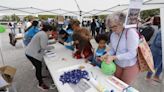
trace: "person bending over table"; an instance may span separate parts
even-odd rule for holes
[[[137,76],[139,72],[139,69],[137,61],[137,50],[139,42],[139,38],[136,28],[134,28],[124,29],[123,23],[124,25],[126,15],[125,14],[120,12],[117,12],[113,14],[112,15],[107,17],[106,22],[106,26],[112,30],[114,32],[111,35],[110,39],[111,45],[110,51],[106,55],[102,56],[102,59],[105,59],[107,63],[111,63],[109,62],[114,61],[116,65],[116,69],[115,76],[123,81],[128,84],[130,84],[134,81]]]
[[[42,79],[42,65],[44,52],[48,46],[48,35],[52,34],[51,33],[51,29],[52,30],[51,26],[50,26],[46,24],[44,24],[41,31],[39,32],[33,37],[31,41],[28,45],[25,52],[26,57],[29,59],[34,66],[36,70],[36,77],[39,83],[39,85],[37,87],[44,91],[49,89],[50,88],[46,85],[45,84]]]
[[[91,33],[87,30],[81,30],[80,23],[77,19],[72,19],[70,22],[71,29],[73,30],[73,34],[79,33],[80,34],[85,38],[87,39],[91,39],[93,37],[89,34]]]
[[[80,33],[75,33],[73,34],[73,38],[75,49],[76,47],[75,53],[73,53],[73,57],[77,59],[84,58],[86,59],[86,61],[90,60],[88,61],[92,60],[93,54],[93,50],[92,46],[90,42],[90,39],[87,38],[87,40],[84,35]],[[78,31],[83,31],[85,35],[85,32],[89,31],[85,28],[82,28]]]
[[[55,26],[52,26],[52,31],[50,37],[49,35],[49,39],[52,39],[57,40],[58,36],[57,29]]]
[[[73,43],[72,35],[71,37],[67,32],[68,31],[66,31],[62,29],[61,31],[60,29],[59,36],[59,40],[58,38],[59,42],[60,43],[64,45],[65,45],[66,48],[72,50],[74,50]]]

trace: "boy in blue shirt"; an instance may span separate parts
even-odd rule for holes
[[[59,34],[61,38],[59,41],[59,43],[63,44],[64,46],[65,44],[65,47],[71,50],[74,50],[73,43],[72,35],[71,37],[66,31],[62,29],[59,33]]]

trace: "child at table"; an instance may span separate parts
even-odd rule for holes
[[[97,66],[100,67],[101,67],[101,64],[102,60],[101,62],[100,57],[104,55],[105,53],[106,55],[106,46],[107,40],[108,40],[106,35],[104,34],[99,34],[101,35],[97,35],[95,39],[98,44],[98,48],[96,50],[94,54],[94,57],[92,61],[92,64]]]
[[[64,45],[65,45],[66,48],[72,50],[74,50],[73,44],[72,40],[73,42],[72,37],[73,36],[69,36],[69,35],[66,31],[62,29],[59,33],[59,43],[60,43]]]
[[[52,31],[50,36],[49,39],[52,39],[57,40],[58,36],[57,29],[55,26],[52,26]]]
[[[73,53],[73,57],[77,59],[81,59],[82,58],[86,59],[86,61],[92,58],[93,56],[93,50],[92,46],[90,42],[90,39],[86,39],[84,36],[85,32],[89,31],[85,28],[82,28],[78,31],[82,31],[84,33],[78,32],[80,33],[77,32],[73,34],[73,37],[74,45],[76,49],[75,53]]]

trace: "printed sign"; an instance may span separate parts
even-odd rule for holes
[[[130,2],[128,11],[125,22],[125,28],[136,27],[137,27],[138,17],[139,16],[142,5],[143,0],[131,0]]]

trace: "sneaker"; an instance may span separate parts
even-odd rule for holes
[[[150,81],[151,80],[151,76],[150,78],[146,77],[145,78],[146,81]]]
[[[44,84],[38,85],[36,86],[43,91],[48,91],[49,87],[43,83]]]
[[[157,86],[161,84],[161,82],[160,81],[152,80],[151,84],[155,86]]]
[[[42,76],[42,78],[48,78],[50,76]]]
[[[159,83],[163,82],[161,81],[163,80],[159,80],[161,79],[157,76],[154,76],[153,80]]]
[[[160,82],[150,78],[145,78],[145,79],[149,85],[153,85],[156,86],[160,84]]]
[[[57,89],[57,88],[55,84],[51,84],[50,89]]]

